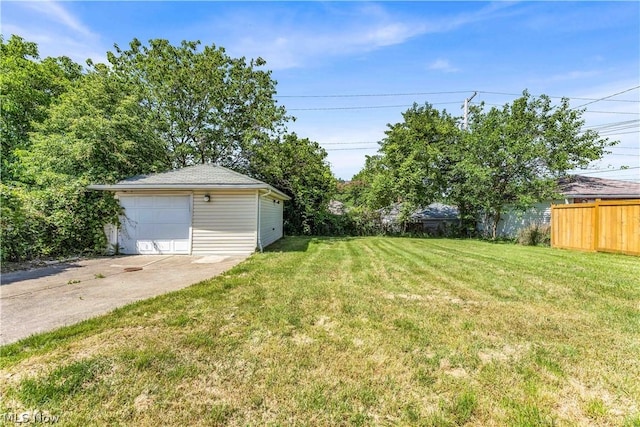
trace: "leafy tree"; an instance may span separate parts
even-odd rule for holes
[[[48,230],[43,223],[55,217],[37,209],[37,205],[45,200],[25,179],[24,165],[19,159],[19,154],[31,149],[33,145],[32,133],[36,127],[47,119],[51,108],[58,100],[62,93],[66,93],[74,84],[82,78],[82,67],[66,57],[40,59],[37,45],[14,35],[7,42],[0,35],[0,138],[2,142],[2,182],[0,186],[0,205],[1,209],[0,226],[1,260],[31,258],[48,252],[50,248],[43,242],[51,237],[55,238],[62,235],[47,234]],[[51,201],[57,201],[62,206],[64,198],[59,188],[47,188]]]
[[[470,131],[462,141],[463,150],[458,150],[457,156],[460,161],[445,175],[452,178],[452,185],[449,189],[451,198],[459,203],[475,206],[485,214],[491,229],[491,234],[495,239],[498,224],[506,205],[523,209],[537,202],[550,199],[557,195],[557,180],[569,170],[586,166],[592,161],[602,157],[606,147],[617,143],[601,137],[593,130],[581,131],[584,121],[581,117],[584,110],[571,110],[568,99],[562,99],[559,105],[554,106],[548,96],[533,97],[526,90],[521,97],[499,109],[494,107],[485,113],[482,105],[472,110],[470,122]]]
[[[367,158],[365,168],[352,179],[360,184],[354,188],[354,196],[364,205],[371,209],[385,208],[396,202],[401,202],[403,207],[401,218],[409,215],[415,208],[427,205],[433,201],[442,198],[442,188],[446,180],[443,174],[443,168],[447,168],[452,161],[449,157],[451,146],[459,140],[460,132],[457,128],[455,118],[444,112],[437,110],[428,103],[422,106],[415,104],[403,114],[403,122],[388,125],[385,138],[380,144],[380,155]]]
[[[382,185],[391,185],[391,180],[386,178],[385,174],[387,169],[383,162],[383,155],[374,155],[372,156],[366,156],[365,165],[363,169],[353,176],[351,180],[344,190],[346,194],[345,199],[346,203],[351,207],[361,207],[365,209],[373,210],[388,206],[392,201],[393,197],[389,192],[379,188]],[[374,181],[378,187],[373,189]]]
[[[223,48],[212,45],[199,49],[200,42],[182,42],[180,46],[173,46],[166,40],[158,39],[150,41],[147,47],[135,38],[127,51],[115,46],[115,53],[109,52],[108,59],[117,73],[130,80],[140,92],[144,105],[153,113],[155,131],[166,143],[174,168],[197,163],[216,163],[241,171],[247,171],[252,144],[264,141],[282,131],[287,118],[284,108],[277,106],[274,99],[276,82],[271,78],[271,72],[258,69],[266,63],[260,58],[247,62],[244,57],[235,59],[228,56]]]
[[[372,208],[380,208],[395,202],[403,202],[402,216],[407,216],[416,206],[424,206],[434,201],[445,201],[458,206],[465,228],[474,228],[477,221],[484,215],[490,226],[491,234],[494,238],[501,215],[507,205],[522,209],[557,195],[557,179],[571,169],[583,167],[602,156],[606,147],[612,144],[592,130],[582,131],[582,111],[570,109],[569,99],[563,99],[559,105],[553,106],[548,96],[534,98],[525,91],[521,97],[499,109],[494,107],[485,113],[482,105],[472,109],[469,132],[461,132],[456,125],[456,119],[445,112],[439,112],[429,105],[419,106],[415,105],[403,114],[404,121],[390,126],[380,146],[380,156],[369,158],[366,166],[354,179],[365,183],[357,197],[361,203]]]
[[[93,182],[113,182],[135,174],[164,170],[170,167],[170,160],[164,145],[151,127],[151,115],[128,80],[122,79],[103,65],[98,65],[77,76],[67,70],[80,70],[79,66],[62,60],[46,58],[42,61],[21,59],[21,64],[42,79],[41,90],[34,89],[35,83],[13,79],[9,88],[10,105],[2,105],[8,113],[3,115],[3,127],[12,139],[9,160],[3,155],[3,162],[10,162],[13,178],[7,181],[3,175],[1,232],[3,260],[27,259],[42,256],[57,256],[87,250],[99,250],[105,247],[103,224],[117,221],[118,205],[109,194],[86,191],[86,186]],[[12,38],[14,50],[37,57],[37,46]],[[24,116],[14,114],[11,105],[19,99],[30,111]],[[48,74],[37,74],[48,69],[53,70]],[[28,72],[21,79],[29,80]],[[18,94],[19,88],[28,92]],[[65,79],[68,74],[75,77]]]
[[[294,133],[285,135],[280,138],[268,141],[256,147],[252,157],[251,168],[251,174],[257,178],[269,183],[288,194],[293,199],[285,204],[284,216],[286,233],[316,234],[320,232],[323,224],[328,215],[327,208],[332,195],[336,192],[336,181],[326,160],[327,153],[318,143],[299,137]]]
[[[2,179],[5,183],[14,180],[15,158],[15,150],[30,148],[29,134],[33,129],[34,123],[42,122],[47,116],[49,106],[63,93],[68,89],[72,82],[81,77],[82,67],[66,57],[39,59],[38,49],[35,43],[29,42],[14,34],[7,42],[0,35],[0,136],[2,152]]]
[[[103,65],[99,64],[93,68],[67,92],[61,95],[57,103],[49,108],[49,117],[41,123],[34,125],[31,149],[19,153],[25,171],[23,179],[39,186],[57,185],[74,180],[82,179],[88,182],[114,182],[133,175],[168,170],[171,164],[164,142],[154,133],[151,113],[142,106],[140,98],[129,82],[120,78]]]
[[[87,185],[96,182],[113,182],[136,174],[167,170],[170,166],[170,161],[163,143],[153,130],[150,113],[141,103],[136,91],[132,90],[130,82],[122,79],[102,64],[91,68],[47,109],[47,118],[40,123],[33,123],[29,149],[17,150],[22,190],[7,189],[6,199],[13,202],[12,222],[3,227],[3,256],[14,259],[67,254],[84,250],[98,251],[107,246],[102,225],[117,222],[119,206],[110,194],[87,191]]]

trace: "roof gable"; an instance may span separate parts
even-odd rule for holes
[[[128,184],[135,184],[139,185],[152,184],[176,185],[177,184],[212,185],[247,184],[251,185],[258,184],[267,184],[224,167],[210,164],[202,164],[176,169],[168,172],[146,175],[139,175],[120,181],[115,185]]]
[[[264,189],[273,192],[275,196],[288,201],[290,197],[266,183],[221,166],[209,164],[201,164],[173,170],[168,172],[145,175],[140,175],[128,178],[111,185],[90,185],[88,189],[116,191],[149,190],[183,190],[206,189]]]

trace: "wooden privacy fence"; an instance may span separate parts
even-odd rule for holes
[[[552,205],[551,210],[551,243],[552,247],[593,251],[617,252],[635,255],[640,255],[640,200],[599,201],[592,203],[580,203],[574,204]]]

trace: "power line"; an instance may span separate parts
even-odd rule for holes
[[[611,127],[618,127],[616,126],[635,124],[636,127],[639,122],[640,124],[640,119],[634,119],[632,120],[622,121],[588,126],[584,126],[583,129],[593,129],[598,128],[603,129]]]
[[[286,111],[320,111],[341,110],[349,110],[368,109],[372,109],[395,108],[404,108],[412,106],[410,105],[382,105],[380,106],[364,106],[342,107],[321,107],[303,108],[299,108],[289,109]]]
[[[341,107],[320,107],[302,108],[298,108],[288,109],[288,111],[318,111],[341,110],[346,110],[369,109],[397,108],[403,108],[412,107],[412,105],[381,105],[377,106],[363,106]],[[455,101],[453,102],[443,102],[429,104],[432,105],[459,104],[459,102]]]
[[[614,136],[630,134],[637,134],[640,132],[636,131],[632,131],[630,132],[626,132],[608,133],[603,133],[601,134],[599,133],[600,136]]]
[[[556,96],[546,95],[550,98],[557,99],[565,99],[563,98],[575,100],[598,101],[602,101],[604,99],[598,98],[572,97],[566,96]],[[476,91],[479,93],[500,95],[517,96],[522,96],[522,94],[498,92],[482,91]],[[636,103],[640,102],[640,100],[609,100],[609,102],[632,102]],[[640,87],[640,86],[627,90],[632,90]],[[531,95],[538,97],[542,95]]]
[[[594,170],[585,172],[581,172],[581,174],[592,174],[605,173],[630,170],[640,169],[640,167],[629,167],[627,168],[614,169],[602,170]]]
[[[321,95],[277,95],[274,97],[281,98],[344,98],[367,97],[380,97],[403,96],[430,95],[452,94],[467,93],[470,91],[442,91],[438,92],[424,92],[402,93],[393,93],[371,94],[343,94]]]
[[[584,112],[585,114],[590,113],[610,114],[630,115],[640,115],[640,112],[623,112],[603,111],[598,111],[588,110]]]
[[[387,105],[365,106],[334,107],[320,107],[298,108],[288,108],[287,111],[321,111],[344,110],[374,109],[395,108],[410,108],[415,104],[398,104],[396,105]],[[640,113],[628,112],[590,111],[585,111],[585,113],[619,114],[624,115],[640,115]],[[431,105],[448,105],[459,104],[461,101],[452,101],[448,102],[428,103]],[[484,103],[485,106],[502,107],[505,105],[504,104]],[[471,103],[477,105],[479,103]]]
[[[458,90],[456,91],[419,92],[391,93],[379,93],[357,94],[350,94],[304,95],[275,95],[276,98],[347,98],[370,97],[382,97],[405,96],[430,95],[457,94],[466,94],[472,92],[477,92],[483,94],[503,95],[512,96],[522,96],[522,93],[511,93],[476,90]],[[602,101],[607,99],[597,98],[559,96],[552,96],[546,95],[550,98],[560,99],[565,98],[576,100],[595,101]],[[610,100],[610,102],[627,102],[638,103],[640,100]],[[630,89],[631,90],[638,88],[638,87]],[[541,96],[539,95],[531,95],[534,96]]]
[[[618,95],[629,92],[636,89],[640,88],[640,85],[639,85],[610,95],[597,99],[595,99],[591,101],[573,108],[574,109],[582,108],[583,107],[594,103],[597,102],[603,101]],[[636,102],[640,102],[640,101],[634,101]]]

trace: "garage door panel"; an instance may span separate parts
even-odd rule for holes
[[[144,240],[137,240],[137,248],[139,252],[144,254],[163,253],[167,253],[172,252],[172,245],[170,241]]]
[[[157,211],[159,215],[163,217],[163,222],[175,224],[190,224],[191,216],[189,210],[183,209],[164,209],[165,212],[161,215],[160,214],[161,211]]]
[[[136,209],[136,221],[140,223],[155,224],[189,224],[190,220],[190,212],[185,209],[156,208],[152,209],[142,208],[144,209]]]
[[[189,239],[189,228],[177,228],[173,226],[176,224],[148,224],[140,223],[137,229],[137,235],[138,239],[155,240]]]
[[[190,243],[188,239],[186,240],[175,240],[174,243],[174,249],[175,253],[185,254],[189,254],[190,252]]]
[[[153,206],[157,208],[175,208],[177,207],[181,209],[188,209],[189,205],[189,199],[181,196],[164,196],[162,197],[155,197]]]

